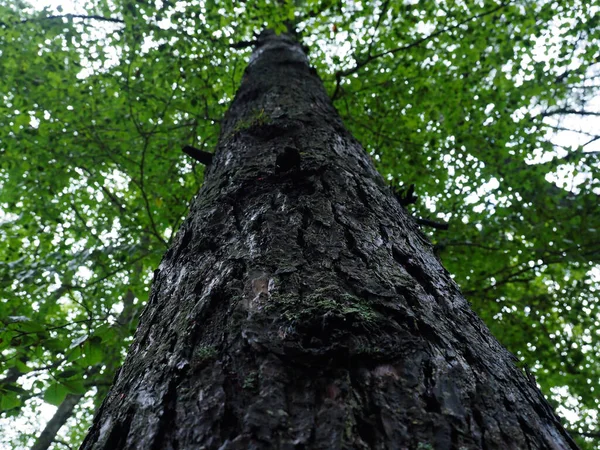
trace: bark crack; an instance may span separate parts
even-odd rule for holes
[[[104,450],[111,450],[126,447],[127,440],[135,412],[131,406],[122,417],[117,418],[117,423],[112,426],[108,437],[103,446]],[[111,420],[108,418],[104,420]]]
[[[439,303],[443,301],[431,281],[429,277],[421,266],[420,263],[410,256],[405,254],[397,248],[394,244],[392,247],[392,254],[395,261],[405,269],[408,274],[412,276],[415,280],[423,289],[426,293],[430,295]]]
[[[160,418],[159,417],[158,431],[151,446],[151,450],[159,450],[168,449],[177,450],[179,447],[175,430],[177,429],[177,407],[177,385],[180,375],[172,374],[165,394],[163,400],[163,405]]]

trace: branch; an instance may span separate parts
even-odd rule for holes
[[[15,367],[10,367],[7,372],[6,376],[4,378],[0,379],[0,386],[4,384],[8,384],[16,382],[23,373],[17,368]]]
[[[60,405],[51,419],[50,419],[32,447],[31,450],[46,450],[51,446],[55,439],[56,435],[60,429],[72,415],[75,407],[84,395],[79,395],[69,394]]]
[[[547,117],[560,114],[565,115],[569,115],[592,116],[600,116],[600,112],[592,111],[578,110],[563,108],[548,112],[545,112],[540,115],[542,117]]]
[[[339,80],[341,77],[350,75],[357,72],[358,70],[380,57],[393,54],[416,47],[444,33],[454,30],[471,21],[494,13],[507,6],[510,2],[503,2],[497,7],[469,17],[462,21],[452,26],[443,28],[434,32],[431,34],[406,45],[372,55],[370,55],[362,61],[357,61],[357,64],[352,68],[336,72],[335,76]],[[339,82],[332,97],[335,98],[335,94],[338,92]]]
[[[235,42],[231,44],[229,44],[229,47],[235,49],[242,49],[254,46],[255,45],[257,41],[255,40],[253,41],[243,41]]]
[[[98,15],[89,15],[67,14],[62,15],[54,15],[37,18],[33,18],[25,19],[21,20],[21,23],[27,23],[25,22],[48,20],[67,19],[71,20],[75,19],[92,20],[102,21],[122,24],[126,23],[123,20],[114,18],[100,16]]]
[[[407,189],[399,189],[392,187],[392,192],[394,196],[400,204],[404,207],[408,206],[409,204],[413,204],[417,202],[418,196],[414,195],[415,188],[415,184],[410,184]]]
[[[485,246],[477,243],[469,242],[442,241],[441,241],[434,246],[441,250],[446,247],[455,246],[466,246],[480,248],[484,250],[491,251],[501,251],[505,248]]]
[[[578,130],[554,125],[546,124],[544,125],[556,131],[560,131],[571,132],[581,134],[592,137],[597,137],[597,135],[592,133],[581,130]]]
[[[370,40],[368,48],[367,54],[370,58],[372,48],[374,44],[376,35],[376,31],[378,30],[380,26],[384,16],[387,12],[387,10],[389,6],[389,0],[386,0],[381,7],[381,11],[378,18],[374,28],[373,30],[373,34]]]
[[[206,166],[212,165],[213,154],[196,148],[188,145],[187,145],[182,148],[182,151],[197,161]]]
[[[419,225],[426,226],[441,230],[448,230],[449,228],[449,223],[445,222],[438,222],[423,218],[415,218],[415,220]]]
[[[66,442],[60,439],[56,439],[55,437],[54,442],[55,443],[65,446],[67,449],[72,450],[72,447]]]
[[[582,145],[582,147],[585,147],[597,141],[598,140],[600,140],[600,136],[595,136]],[[596,153],[598,152],[584,152],[584,154],[589,154]]]
[[[596,439],[600,439],[600,432],[580,432],[573,430],[567,430],[570,434],[574,434],[586,437],[588,437]]]

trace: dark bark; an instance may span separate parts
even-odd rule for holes
[[[558,449],[577,448],[537,388],[514,366],[515,359],[492,336],[466,302],[415,223],[400,206],[358,142],[346,130],[300,46],[287,37],[263,33],[224,122],[220,141],[203,185],[182,228],[155,274],[151,296],[125,363],[93,423],[82,449],[427,449]]]

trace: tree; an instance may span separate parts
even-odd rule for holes
[[[225,118],[218,146],[202,187],[174,243],[155,272],[153,290],[127,358],[81,449],[278,448],[351,449],[384,448],[577,448],[535,386],[517,368],[511,355],[493,339],[483,323],[474,315],[414,222],[408,218],[358,142],[346,131],[302,49],[290,36],[261,33],[239,90]]]
[[[149,277],[187,209],[186,200],[202,181],[202,172],[181,158],[179,148],[187,142],[205,150],[214,149],[222,115],[239,82],[247,49],[242,47],[266,21],[273,27],[295,16],[311,49],[312,58],[344,120],[372,156],[380,171],[402,188],[414,182],[420,201],[408,207],[416,217],[450,221],[450,231],[428,230],[435,249],[465,290],[472,304],[506,345],[530,366],[544,390],[580,415],[572,428],[581,433],[594,432],[598,372],[593,271],[598,255],[593,229],[597,226],[594,146],[560,149],[551,161],[524,164],[536,155],[549,157],[557,148],[544,137],[548,127],[565,128],[567,124],[549,121],[566,113],[594,114],[585,103],[593,93],[597,27],[590,4],[483,3],[466,7],[451,3],[405,5],[388,2],[290,5],[274,8],[268,5],[225,5],[218,13],[213,6],[132,4],[125,2],[98,4],[80,18],[47,12],[28,14],[9,5],[2,10],[3,74],[0,90],[5,97],[2,132],[2,208],[9,213],[4,229],[2,281],[9,295],[1,307],[4,320],[2,406],[12,415],[36,406],[40,396],[58,405],[69,392],[89,399],[76,407],[70,430],[76,437],[84,432],[83,408],[100,403],[140,310]],[[592,178],[587,185],[560,187],[544,179],[558,167],[574,168]],[[541,46],[556,51],[550,63],[535,57]],[[555,26],[560,26],[561,43],[542,40]],[[86,32],[108,23],[114,31],[88,36]],[[328,52],[327,41],[346,45],[344,52]]]

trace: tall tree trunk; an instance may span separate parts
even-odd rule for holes
[[[498,343],[472,311],[447,272],[433,254],[430,244],[391,194],[362,147],[345,128],[301,47],[288,36],[263,33],[251,58],[241,86],[224,120],[220,141],[204,183],[179,234],[155,274],[151,296],[127,358],[84,443],[82,449],[428,449],[560,449],[576,447],[537,388],[515,367],[514,358]]]

